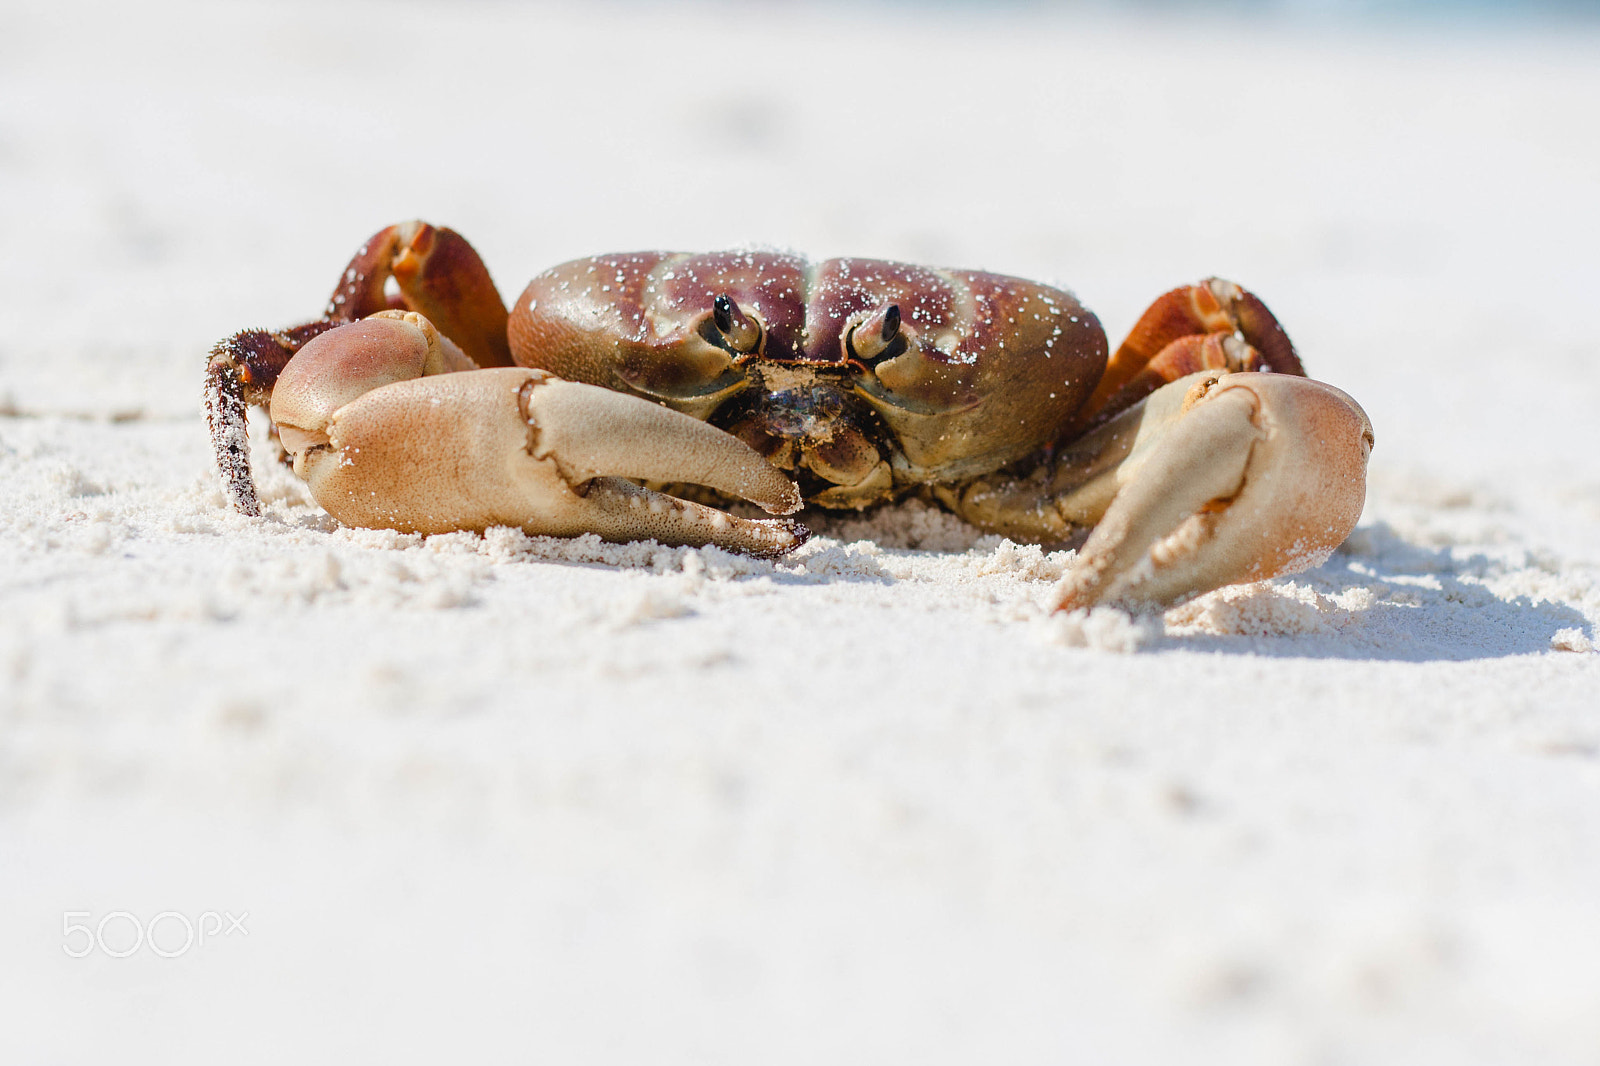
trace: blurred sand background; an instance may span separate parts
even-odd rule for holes
[[[1600,27],[1576,8],[1538,18],[1408,8],[1399,17],[1342,17],[1338,7],[338,4],[0,4],[0,1060],[7,1062],[796,1062],[1600,1063]],[[1155,294],[1210,273],[1259,291],[1286,324],[1313,373],[1356,395],[1378,433],[1367,512],[1352,541],[1323,567],[1293,579],[1205,596],[1161,619],[1047,618],[1040,605],[1069,557],[984,536],[920,505],[825,521],[802,551],[773,565],[715,552],[459,534],[426,540],[337,528],[257,449],[268,516],[232,514],[216,482],[198,403],[205,351],[245,326],[280,326],[315,315],[347,256],[381,225],[413,216],[454,226],[483,252],[505,292],[545,266],[594,251],[774,246],[1034,275],[1073,288],[1115,337]],[[247,935],[216,936],[179,953],[178,919],[133,943],[130,919],[115,918],[85,958],[66,932],[123,913],[248,913]]]

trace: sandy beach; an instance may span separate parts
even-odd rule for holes
[[[0,1060],[10,1063],[358,1062],[1600,1064],[1600,347],[1591,310],[1600,287],[1600,25],[1363,23],[1100,9],[370,3],[160,3],[148,6],[0,4],[0,860]],[[1310,573],[1210,594],[1158,617],[1049,614],[1045,603],[1072,556],[983,534],[916,500],[863,515],[806,513],[817,536],[787,558],[537,537],[506,529],[428,537],[340,528],[273,457],[264,419],[253,424],[263,518],[231,512],[212,462],[199,396],[206,350],[224,334],[313,318],[354,247],[382,225],[416,216],[470,237],[508,294],[545,266],[600,251],[757,247],[931,262],[1040,278],[1072,289],[1118,339],[1154,295],[1214,273],[1249,284],[1283,320],[1312,373],[1359,398],[1377,432],[1365,516],[1345,547]]]

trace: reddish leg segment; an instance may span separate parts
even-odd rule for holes
[[[482,260],[467,241],[452,230],[414,221],[386,227],[364,243],[343,271],[320,320],[284,331],[246,330],[219,342],[211,352],[204,391],[207,418],[219,469],[232,504],[242,515],[259,516],[260,506],[251,475],[246,411],[250,405],[265,405],[281,372],[301,346],[325,331],[387,309],[416,311],[429,319],[480,367],[513,366],[505,333],[507,310]],[[399,291],[391,297],[385,290],[393,277]]]
[[[245,330],[218,343],[212,351],[205,378],[204,401],[217,464],[231,503],[239,513],[253,517],[260,516],[260,507],[250,468],[247,409],[251,405],[265,405],[271,394],[272,387],[292,356],[309,340],[339,324],[331,321],[318,321],[284,331]]]
[[[1156,300],[1137,322],[1115,354],[1070,435],[1108,420],[1165,384],[1201,370],[1267,371],[1304,377],[1306,373],[1286,333],[1259,298],[1232,282],[1212,277],[1199,284],[1174,289]]]
[[[412,220],[385,228],[367,241],[348,264],[325,309],[324,321],[352,322],[384,310],[413,310],[423,315],[458,346],[480,367],[513,366],[506,334],[507,309],[482,260],[466,239],[451,229]],[[397,283],[398,293],[392,297],[385,294],[390,277]]]

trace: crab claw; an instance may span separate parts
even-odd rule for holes
[[[1319,381],[1279,374],[1203,372],[1170,383],[1117,422],[1137,419],[1137,434],[1124,462],[1104,477],[1115,480],[1115,496],[1056,591],[1056,609],[1084,608],[1102,604],[1137,610],[1164,608],[1222,586],[1298,572],[1320,564],[1353,530],[1364,504],[1366,464],[1374,440],[1368,417],[1348,394]],[[1125,437],[1130,426],[1112,424],[1105,431]]]
[[[510,524],[539,535],[570,536],[593,532],[608,540],[654,539],[667,545],[715,545],[763,557],[782,554],[805,542],[805,527],[787,519],[749,520],[639,487],[623,478],[696,483],[754,502],[771,513],[792,514],[803,503],[793,483],[742,442],[698,420],[641,399],[593,386],[564,381],[543,371],[507,367],[452,374],[467,361],[425,318],[413,312],[388,312],[327,332],[305,346],[279,377],[270,406],[282,440],[319,504],[344,524],[430,534]]]

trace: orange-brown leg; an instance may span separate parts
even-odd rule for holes
[[[506,334],[507,310],[482,260],[468,242],[453,230],[412,220],[384,228],[365,242],[344,269],[320,320],[282,331],[246,330],[220,341],[212,350],[206,371],[204,398],[217,463],[233,506],[242,514],[255,516],[261,513],[250,470],[246,411],[249,405],[265,405],[281,372],[300,347],[322,332],[384,310],[414,310],[426,317],[481,367],[513,366]],[[393,298],[385,291],[391,276],[399,291]]]
[[[451,229],[414,221],[389,226],[369,239],[346,266],[324,312],[325,321],[352,322],[384,310],[411,310],[422,314],[481,367],[513,366],[506,334],[507,309],[483,262],[467,240]],[[386,284],[392,276],[400,290],[393,299],[385,294]]]
[[[1285,331],[1258,297],[1233,283],[1213,277],[1201,283],[1172,290],[1153,302],[1109,361],[1104,375],[1080,416],[1077,429],[1101,423],[1128,408],[1163,385],[1194,372],[1210,369],[1234,371],[1265,370],[1305,377],[1305,371]]]

